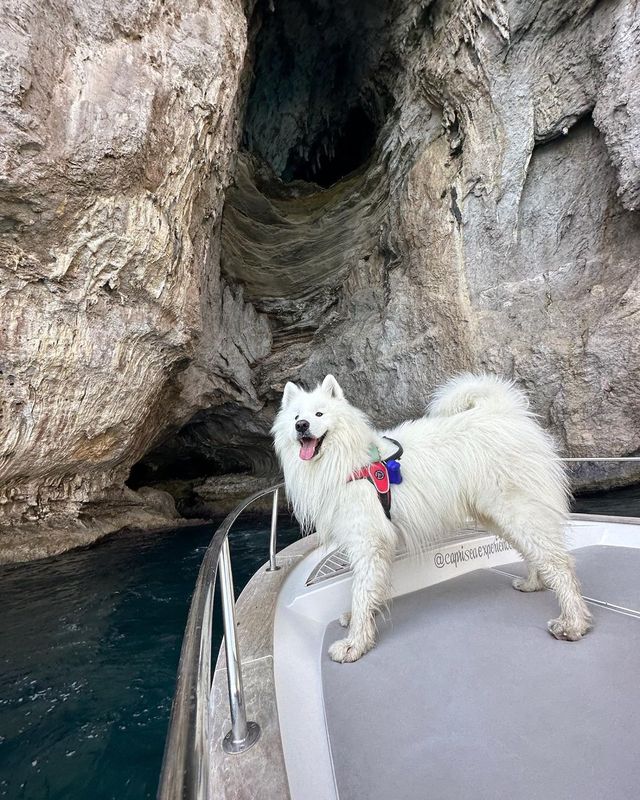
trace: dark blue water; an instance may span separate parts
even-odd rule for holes
[[[138,800],[155,796],[182,637],[190,599],[202,556],[212,534],[211,525],[157,534],[119,534],[93,548],[30,564],[0,567],[0,797],[27,800]],[[239,524],[231,537],[235,584],[239,590],[266,558],[268,526],[267,521]],[[576,499],[575,511],[640,516],[640,486]],[[289,522],[279,526],[280,547],[299,537],[298,527]]]
[[[636,485],[606,492],[584,494],[574,498],[572,510],[577,513],[601,514],[640,517],[640,486]]]
[[[29,564],[0,567],[0,797],[30,800],[138,800],[155,797],[181,642],[190,600],[203,553],[212,535],[211,525],[156,534],[123,533],[106,540],[92,548]],[[240,589],[265,560],[268,552],[268,522],[255,521],[234,526],[231,543],[235,585]],[[299,529],[288,520],[279,525],[279,546],[286,546],[299,536]]]

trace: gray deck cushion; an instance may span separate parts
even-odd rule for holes
[[[340,800],[500,800],[507,797],[528,800],[626,800],[640,796],[640,619],[594,607],[595,629],[579,643],[557,642],[546,632],[546,621],[558,613],[553,593],[522,594],[512,590],[508,577],[489,570],[481,570],[394,600],[389,621],[380,623],[379,645],[356,664],[334,664],[325,653],[330,643],[345,634],[336,621],[327,626],[322,666],[327,722]],[[610,577],[598,576],[598,599],[632,597],[640,572],[640,552],[621,548],[584,548],[578,559],[581,564],[601,559]],[[635,559],[636,570],[626,570],[625,558]]]
[[[605,600],[610,603],[624,607],[640,610],[640,549],[605,546],[589,546],[575,551],[576,570],[581,582],[583,595],[599,600]],[[499,568],[517,575],[526,575],[526,568],[522,561]]]

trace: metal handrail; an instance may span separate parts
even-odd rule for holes
[[[208,800],[210,773],[209,705],[212,680],[212,631],[215,582],[219,566],[231,723],[231,729],[222,742],[226,752],[242,752],[258,740],[260,729],[256,723],[247,722],[235,617],[235,605],[228,537],[230,529],[242,512],[257,499],[273,493],[269,553],[269,569],[277,569],[276,559],[277,509],[279,489],[285,484],[280,483],[257,492],[244,500],[230,512],[216,531],[205,553],[196,583],[187,621],[178,668],[176,689],[172,706],[157,796],[158,800]]]
[[[570,457],[572,458],[565,457],[558,459],[563,462],[640,462],[640,456],[635,457]]]
[[[273,499],[272,508],[269,551],[270,553],[270,562],[267,571],[276,571],[280,569],[277,565],[276,561],[277,527],[278,500],[279,492],[279,488],[275,488]]]

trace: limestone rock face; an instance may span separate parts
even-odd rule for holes
[[[213,3],[132,0],[126,3],[60,0],[46,6],[21,0],[3,6],[1,48],[0,230],[1,384],[0,521],[7,523],[66,520],[106,511],[110,503],[124,505],[123,483],[131,467],[170,426],[178,427],[203,406],[238,399],[247,406],[259,406],[250,379],[250,364],[269,350],[269,328],[243,300],[241,289],[226,288],[219,276],[218,231],[224,192],[237,139],[239,84],[246,51],[246,19],[240,2],[226,0]]]
[[[329,189],[305,196],[291,183],[288,194],[246,157],[239,162],[237,183],[227,196],[223,227],[223,269],[244,284],[255,307],[271,316],[275,347],[259,368],[261,396],[273,403],[288,378],[313,384],[329,371],[340,377],[349,397],[382,424],[422,413],[433,386],[460,370],[485,370],[512,377],[526,390],[543,423],[555,433],[566,456],[628,456],[640,451],[640,220],[637,197],[640,174],[640,12],[636,2],[586,3],[579,1],[534,3],[474,1],[459,3],[396,3],[385,24],[371,34],[369,51],[379,58],[360,79],[360,102],[371,118],[384,105],[376,146],[358,172]],[[573,468],[575,487],[637,479],[640,469],[629,465],[605,469]],[[267,102],[259,71],[261,57],[273,63],[273,53],[257,50],[255,94],[249,97],[249,147],[259,138],[252,96]],[[296,142],[289,123],[280,134],[289,138],[289,172],[296,146],[313,150],[313,130],[303,129]],[[286,178],[285,159],[270,155],[273,170]],[[284,90],[270,75],[276,103]],[[281,0],[280,13],[293,12],[291,0]],[[312,43],[300,44],[307,62]]]
[[[242,5],[240,0],[104,2],[57,0],[46,7],[20,0],[3,7],[0,46],[0,236],[1,360],[0,523],[88,526],[102,515],[122,521],[124,508],[157,518],[160,510],[123,486],[135,462],[133,485],[235,472],[268,477],[275,471],[268,430],[285,381],[314,382],[330,371],[338,376],[350,398],[382,425],[422,413],[433,386],[460,370],[487,370],[515,378],[569,456],[622,455],[640,451],[640,21],[637,1],[393,0],[280,0]],[[577,481],[632,480],[638,470],[576,474]]]

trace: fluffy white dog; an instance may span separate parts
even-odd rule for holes
[[[348,403],[336,379],[331,374],[311,393],[287,382],[273,430],[276,450],[284,471],[287,493],[303,531],[317,530],[320,541],[346,548],[353,570],[352,610],[340,620],[349,629],[348,636],[329,647],[330,658],[340,662],[354,662],[375,645],[375,615],[389,600],[391,565],[399,539],[416,549],[443,530],[459,527],[471,516],[518,550],[529,565],[528,578],[514,580],[514,588],[527,592],[552,587],[560,603],[560,617],[547,623],[555,638],[575,641],[588,631],[590,620],[563,538],[563,527],[568,513],[567,482],[550,437],[536,424],[525,396],[511,384],[492,376],[459,375],[437,391],[426,416],[385,432],[374,431],[365,414]],[[391,519],[387,517],[374,487],[368,480],[349,480],[353,472],[375,460],[376,451],[388,458],[395,448],[383,435],[387,434],[402,445],[402,484],[392,486]]]

